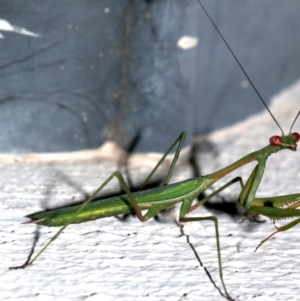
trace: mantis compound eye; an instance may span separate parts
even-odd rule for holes
[[[295,132],[291,134],[294,138],[296,141],[297,143],[300,139],[300,134],[296,132]]]
[[[282,138],[279,136],[272,136],[269,141],[270,144],[275,146],[278,145],[282,145]]]

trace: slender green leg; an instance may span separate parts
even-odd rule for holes
[[[265,239],[261,241],[254,251],[255,252],[257,251],[259,247],[273,236],[277,233],[280,232],[282,232],[288,230],[293,227],[300,223],[300,218],[297,219],[291,222],[286,225],[281,227],[277,227],[275,226],[277,230],[275,231],[266,238]]]
[[[213,222],[214,222],[215,227],[216,241],[218,257],[218,260],[219,274],[224,291],[226,296],[228,300],[234,300],[229,294],[227,291],[225,283],[223,279],[222,264],[220,247],[219,234],[218,225],[218,221],[217,217],[213,216],[208,216],[210,217],[187,217],[189,218],[184,217],[180,217],[179,221],[184,222],[203,221],[209,220]]]
[[[162,210],[159,206],[151,206],[149,210],[143,215],[132,194],[129,188],[120,172],[114,172],[82,205],[74,215],[69,220],[48,242],[38,253],[29,263],[22,266],[19,268],[24,268],[28,265],[31,265],[47,248],[66,228],[70,224],[74,221],[80,212],[91,202],[108,183],[115,177],[118,179],[124,190],[127,194],[130,202],[137,216],[140,221],[145,221],[153,217]]]
[[[215,196],[228,187],[237,182],[240,182],[241,187],[243,188],[244,186],[243,181],[241,177],[237,177],[233,179],[226,184],[221,187],[209,195],[200,200],[199,202],[190,207],[188,211],[185,213],[189,213],[193,211],[197,208],[201,206],[205,203],[210,199]]]
[[[166,178],[164,185],[167,185],[169,181],[174,169],[186,136],[186,132],[182,132],[180,135],[166,152],[146,179],[143,183],[140,189],[142,189],[147,183],[168,154],[175,146],[178,142],[178,146]],[[228,293],[223,279],[222,267],[220,246],[218,226],[218,219],[214,216],[209,217],[190,217],[192,218],[181,217],[179,218],[180,222],[200,221],[209,220],[214,222],[215,226],[216,237],[218,257],[218,262],[220,278],[222,283],[223,288],[225,292],[225,297],[229,300],[233,300]],[[240,182],[242,189],[244,185],[241,177],[236,177],[226,184],[208,196],[204,198],[198,203],[191,207],[188,213],[191,212],[225,189],[236,182]]]
[[[207,217],[185,217],[186,214],[190,213],[202,205],[210,199],[231,185],[237,182],[239,182],[243,189],[244,185],[241,177],[236,177],[212,193],[201,200],[196,204],[192,206],[191,207],[191,203],[187,200],[184,200],[181,206],[180,215],[179,221],[182,222],[203,221],[208,220],[213,221],[215,226],[216,241],[218,257],[219,276],[226,296],[228,300],[233,300],[229,294],[228,294],[225,283],[223,277],[223,272],[221,256],[221,249],[220,245],[218,225],[218,221],[217,217],[213,216]]]
[[[167,185],[169,181],[174,169],[179,156],[181,150],[185,140],[187,132],[183,131],[179,136],[169,148],[148,176],[142,184],[139,190],[142,190],[143,188],[149,181],[160,165],[165,159],[167,155],[168,155],[175,146],[177,143],[178,145],[175,154],[170,167],[163,185]]]
[[[73,222],[81,211],[91,202],[110,181],[115,177],[118,179],[122,187],[127,194],[130,202],[137,216],[140,221],[145,221],[153,217],[163,209],[158,206],[151,206],[149,210],[143,215],[132,194],[129,188],[120,172],[114,172],[82,205],[74,215],[69,220],[48,242],[37,254],[30,262],[23,265],[15,268],[24,268],[29,265],[33,264],[38,258],[59,235],[65,230],[67,226]],[[143,183],[141,189],[147,183],[159,166],[174,147],[178,142],[178,146],[170,168],[167,175],[164,185],[167,184],[171,176],[180,153],[183,144],[186,136],[186,132],[182,132],[160,160],[156,166],[150,174]]]

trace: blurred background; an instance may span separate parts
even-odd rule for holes
[[[0,152],[5,153],[60,152],[97,148],[107,141],[114,141],[122,148],[130,152],[164,152],[183,129],[188,132],[187,145],[195,137],[232,124],[264,108],[252,88],[204,13],[196,0],[124,1],[96,0],[81,1],[67,0],[38,1],[2,0],[0,11],[0,127]],[[279,0],[251,1],[228,0],[224,2],[203,0],[204,5],[267,103],[270,97],[299,78],[300,62],[300,41],[298,37],[300,6],[297,0],[285,2]]]

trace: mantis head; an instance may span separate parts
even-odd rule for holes
[[[279,126],[282,132],[282,136],[272,136],[269,141],[270,143],[270,145],[278,146],[289,149],[293,151],[296,151],[297,149],[297,143],[300,139],[300,134],[296,132],[292,133],[291,132],[294,125],[300,113],[300,111],[299,111],[294,120],[290,129],[290,131],[288,135],[285,135],[283,131],[280,126]],[[279,125],[277,122],[277,121],[275,122]]]
[[[272,136],[269,141],[271,145],[277,146],[281,146],[283,148],[287,148],[293,151],[296,151],[297,149],[297,143],[300,139],[300,134],[296,132],[295,132],[288,135],[276,136]]]

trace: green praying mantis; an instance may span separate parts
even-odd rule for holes
[[[241,187],[241,192],[238,199],[239,203],[246,209],[250,217],[254,217],[259,214],[263,215],[274,221],[284,218],[294,218],[290,223],[278,228],[260,243],[256,249],[278,232],[285,231],[300,223],[300,211],[296,208],[300,207],[300,194],[284,195],[265,198],[257,198],[256,193],[264,173],[265,167],[269,156],[285,149],[296,151],[297,143],[300,139],[300,134],[292,131],[294,125],[300,113],[300,110],[292,123],[289,133],[285,134],[261,97],[248,76],[200,2],[198,1],[231,52],[244,73],[281,131],[283,135],[271,137],[267,146],[246,156],[216,172],[203,176],[172,184],[168,184],[181,151],[187,133],[183,131],[169,148],[143,183],[140,191],[132,193],[129,188],[121,173],[117,171],[110,175],[107,180],[82,204],[33,214],[26,216],[31,219],[30,223],[46,226],[63,226],[35,256],[32,260],[19,267],[10,268],[23,268],[33,264],[48,247],[69,225],[122,214],[135,213],[140,221],[145,221],[156,216],[161,211],[177,204],[181,203],[179,222],[187,222],[208,220],[214,222],[218,259],[219,275],[225,295],[228,300],[234,300],[228,292],[223,277],[223,273],[217,216],[205,217],[188,217],[189,214],[234,183],[239,183]],[[241,177],[236,177],[212,193],[206,196],[198,202],[193,202],[197,197],[217,181],[242,166],[256,160],[257,164],[245,184]],[[168,155],[177,146],[175,154],[163,185],[152,189],[142,190]],[[126,194],[101,200],[94,200],[100,192],[111,180],[117,178]],[[146,213],[141,212],[146,209]]]

